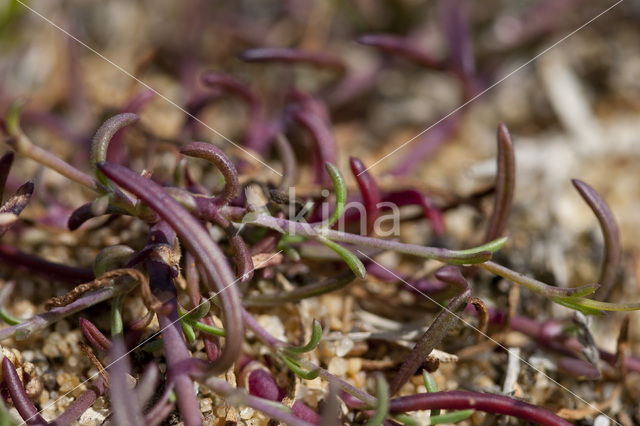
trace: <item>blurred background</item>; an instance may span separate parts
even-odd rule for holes
[[[359,156],[384,188],[409,184],[430,192],[440,206],[491,187],[495,175],[496,127],[503,121],[513,134],[517,158],[516,199],[508,230],[511,239],[504,254],[515,269],[563,286],[596,281],[602,256],[602,238],[596,218],[571,185],[570,178],[580,178],[595,188],[609,203],[620,225],[624,252],[624,274],[609,300],[640,300],[640,119],[640,3],[631,1],[542,0],[532,1],[308,0],[214,2],[199,0],[97,1],[4,1],[0,1],[0,111],[5,111],[16,98],[28,98],[22,125],[35,141],[84,168],[91,137],[103,120],[116,112],[135,109],[142,116],[139,128],[127,133],[122,149],[135,167],[163,170],[162,157],[149,164],[141,154],[153,147],[180,146],[188,125],[190,138],[209,141],[242,158],[244,154],[205,126],[189,122],[185,109],[228,138],[244,146],[258,104],[261,118],[277,128],[289,128],[287,110],[303,96],[314,96],[326,109],[337,145],[337,163],[347,171],[349,155]],[[14,186],[38,174],[38,201],[25,210],[25,217],[39,217],[56,197],[55,208],[75,208],[84,197],[81,189],[69,187],[64,179],[23,159],[15,171]],[[447,237],[440,243],[479,242],[481,221],[491,202],[454,209],[446,214]],[[206,70],[234,76],[251,95],[203,85],[199,77]],[[296,48],[311,55],[303,62],[261,59],[253,48]],[[611,351],[620,317],[612,316],[593,324],[598,343]],[[422,242],[429,229],[422,224],[403,228],[403,241]],[[251,177],[277,182],[277,176],[255,163]],[[279,168],[278,156],[269,149],[256,149],[266,162]],[[293,129],[291,139],[301,154],[308,141]],[[299,186],[315,191],[311,176],[302,175]],[[540,307],[522,303],[522,313],[536,315]],[[640,334],[631,322],[636,352],[640,347]],[[154,95],[137,78],[164,96]],[[65,30],[90,48],[64,34]]]

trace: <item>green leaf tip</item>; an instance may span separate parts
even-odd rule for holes
[[[490,241],[482,245],[468,249],[462,250],[456,250],[455,253],[460,254],[474,254],[483,252],[487,252],[494,253],[499,250],[502,249],[508,240],[508,237],[503,237]]]
[[[581,297],[570,296],[568,297],[556,297],[552,299],[554,302],[589,315],[602,315],[603,311],[621,312],[626,311],[633,311],[640,310],[640,302],[620,303],[616,303],[604,302],[592,299]]]
[[[337,167],[331,163],[327,162],[325,165],[332,182],[334,189],[336,200],[335,208],[330,217],[322,226],[331,227],[342,215],[346,205],[347,195],[346,182],[343,176]]]
[[[281,358],[287,367],[300,377],[306,380],[312,380],[318,377],[320,373],[319,369],[308,371],[304,370],[295,360],[291,358],[286,356],[282,356]]]
[[[362,278],[366,277],[366,269],[364,265],[358,257],[346,248],[337,243],[319,235],[316,239],[324,245],[332,250],[342,258],[351,270],[357,277]]]
[[[322,335],[323,330],[320,322],[314,319],[312,327],[312,331],[311,336],[308,343],[302,346],[294,346],[288,347],[285,349],[289,352],[298,353],[304,353],[309,352],[313,350],[317,347],[320,342]]]

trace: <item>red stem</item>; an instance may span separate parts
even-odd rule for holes
[[[496,414],[502,414],[548,426],[571,426],[571,423],[544,409],[506,396],[466,391],[447,391],[443,392],[425,393],[395,398],[390,401],[390,412],[403,412],[434,409],[448,409],[452,410],[473,409]]]

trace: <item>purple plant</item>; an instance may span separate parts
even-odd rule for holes
[[[26,393],[23,385],[13,363],[5,356],[2,361],[2,371],[3,379],[13,403],[26,424],[33,425],[46,425],[47,423],[33,404]]]
[[[420,65],[418,71],[453,75],[463,101],[473,99],[495,64],[474,52],[488,49],[471,37],[484,26],[469,17],[470,3],[463,0],[443,0],[435,7],[446,53],[434,55],[417,44],[419,33],[411,28],[410,35],[370,34],[358,41],[382,52],[368,70],[357,70],[335,53],[299,48],[255,48],[240,54],[244,62],[279,63],[280,71],[303,65],[330,70],[337,84],[307,93],[284,78],[278,92],[263,93],[264,82],[220,72],[197,73],[214,63],[224,69],[231,65],[221,58],[197,57],[191,49],[176,56],[172,45],[159,55],[177,59],[188,117],[172,141],[146,121],[127,134],[145,151],[141,159],[126,155],[141,151],[124,147],[123,128],[138,122],[137,113],[159,93],[149,89],[137,93],[98,128],[89,151],[76,149],[87,144],[86,128],[97,111],[87,109],[75,53],[71,52],[71,80],[68,108],[79,124],[73,127],[54,114],[27,112],[21,128],[20,102],[13,103],[2,126],[9,148],[93,192],[94,200],[83,200],[66,221],[80,242],[99,228],[113,245],[86,248],[97,252],[91,269],[51,262],[19,250],[25,227],[62,223],[71,210],[53,195],[42,198],[47,214],[14,226],[34,192],[42,194],[45,184],[8,182],[14,153],[0,157],[0,202],[6,186],[16,193],[0,206],[0,237],[6,233],[7,242],[0,244],[0,261],[22,272],[47,277],[58,295],[58,281],[74,285],[44,304],[45,311],[23,320],[11,317],[4,309],[17,282],[9,281],[0,288],[0,317],[10,325],[0,331],[0,339],[25,340],[62,319],[80,312],[79,328],[96,353],[84,345],[85,354],[102,374],[53,422],[61,426],[77,421],[99,396],[108,393],[113,423],[161,425],[176,407],[184,425],[203,424],[195,382],[216,394],[215,403],[249,407],[274,420],[291,425],[330,425],[367,419],[370,426],[413,421],[406,413],[416,410],[433,410],[431,422],[459,422],[478,410],[542,424],[569,424],[549,411],[507,396],[465,391],[440,391],[427,384],[428,393],[397,396],[436,347],[449,344],[445,338],[465,308],[477,310],[478,328],[507,326],[531,337],[542,348],[558,354],[559,373],[575,378],[601,379],[599,367],[639,372],[640,360],[624,354],[629,326],[623,327],[616,354],[598,349],[584,321],[528,319],[511,311],[508,316],[470,295],[488,282],[485,273],[463,275],[458,267],[481,269],[519,284],[551,301],[587,314],[640,309],[640,303],[603,303],[619,276],[622,256],[619,231],[610,208],[595,190],[579,179],[572,182],[598,218],[606,244],[599,282],[574,288],[560,288],[521,274],[496,261],[493,254],[504,247],[515,186],[515,150],[506,126],[499,124],[495,190],[485,190],[463,197],[404,183],[465,124],[462,110],[445,117],[407,142],[416,142],[385,176],[398,180],[391,186],[382,174],[375,177],[357,156],[348,161],[360,194],[348,196],[346,182],[338,166],[343,161],[335,135],[346,135],[333,122],[351,129],[353,116],[367,113],[379,94],[372,90],[393,55]],[[395,290],[426,296],[442,306],[417,338],[395,372],[382,366],[375,374],[375,389],[359,388],[325,368],[327,353],[321,345],[326,321],[305,322],[309,309],[303,301],[331,293],[367,307],[376,286],[362,285],[368,273],[384,283],[404,283]],[[280,180],[206,142],[193,142],[198,112],[224,95],[239,96],[248,108],[243,145],[266,161],[276,158],[283,173]],[[437,243],[480,246],[458,250],[427,246],[428,239],[415,244],[380,237],[374,230],[383,202],[421,207],[420,217],[428,219]],[[454,241],[443,224],[447,212],[466,202],[479,208],[482,197],[493,193],[496,197],[483,236],[463,241]],[[219,14],[234,30],[230,40],[252,46],[279,42],[291,28],[279,24],[268,30],[255,23],[235,21],[225,6]],[[3,362],[3,385],[12,403],[27,424],[46,424],[28,395],[14,366],[6,356]],[[300,313],[300,334],[292,339],[276,337],[254,316],[257,312]],[[44,127],[73,144],[74,160],[71,164],[31,140],[33,124]],[[540,16],[553,20],[549,1],[519,21],[524,25],[520,39],[498,48],[518,47],[558,23],[540,24]],[[224,188],[214,196],[189,166],[187,156],[208,161],[224,177]],[[299,381],[318,379],[330,383],[322,405],[308,405],[296,394]],[[345,220],[350,231],[358,217],[345,215],[346,201],[362,201],[366,215],[366,233],[359,234],[336,229]],[[309,27],[297,45],[308,47],[317,42],[313,17],[304,20],[294,1],[284,7]],[[98,329],[100,309],[87,309],[102,302],[111,302],[109,334]],[[128,356],[139,348],[155,360],[144,369],[132,366]],[[147,309],[135,319],[123,314],[131,298],[139,298]],[[172,153],[158,170],[135,171],[142,164],[151,170],[159,147]],[[316,206],[297,218],[300,209],[328,199],[334,210],[325,214]],[[375,259],[384,252],[394,252],[397,265],[391,270]],[[91,218],[112,215],[93,229],[81,226]],[[424,267],[414,277],[405,270],[411,261]],[[216,26],[221,20],[202,7],[202,14]],[[226,373],[234,366],[238,380],[235,384]],[[289,200],[289,189],[296,187],[302,193]],[[416,301],[406,314],[428,305]],[[129,387],[129,376],[139,377],[136,388]],[[367,21],[358,9],[350,19]],[[374,5],[370,16],[388,9]],[[262,72],[270,78],[273,67],[261,67]],[[328,198],[323,191],[332,184],[334,194]],[[261,194],[243,190],[254,184]],[[350,408],[345,415],[339,398]],[[207,90],[196,88],[198,77]],[[446,265],[437,269],[431,266],[435,261]],[[235,60],[231,67],[247,66]],[[181,20],[179,28],[192,28]],[[298,139],[306,134],[311,143]],[[368,126],[352,126],[361,132]]]
[[[246,51],[241,54],[241,59],[248,62],[269,62],[300,63],[307,64],[318,67],[325,67],[334,69],[340,72],[345,71],[345,64],[341,58],[325,52],[313,52],[290,48],[257,48]]]
[[[379,209],[378,205],[381,200],[380,191],[373,177],[368,172],[362,161],[355,157],[350,157],[350,164],[351,170],[358,184],[360,191],[361,192],[366,213],[367,225],[367,234],[371,234],[375,223],[379,215]]]

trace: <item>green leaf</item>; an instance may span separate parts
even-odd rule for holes
[[[333,183],[336,200],[336,204],[333,212],[329,219],[320,226],[331,227],[342,215],[346,205],[347,196],[346,183],[342,175],[336,166],[328,162],[325,165],[328,173]]]
[[[194,342],[196,340],[196,336],[192,326],[187,320],[183,319],[180,322],[185,336],[190,344]]]
[[[508,241],[508,237],[503,237],[490,241],[482,245],[468,249],[462,250],[456,250],[455,253],[458,254],[473,254],[483,252],[489,252],[493,253],[503,248],[507,241]]]
[[[0,319],[9,325],[14,325],[18,324],[22,321],[8,313],[4,307],[0,307]]]
[[[422,424],[408,415],[406,414],[397,414],[392,417],[396,420],[407,426],[419,426]]]
[[[128,261],[135,251],[127,245],[114,245],[102,249],[96,256],[94,260],[93,269],[94,275],[98,277],[111,270],[123,267],[128,263]]]
[[[586,314],[595,315],[601,315],[603,311],[633,311],[640,310],[640,302],[620,303],[613,303],[598,301],[597,300],[580,297],[558,297],[551,299],[555,302],[567,307],[578,310]]]
[[[163,348],[163,344],[162,339],[156,339],[158,340],[153,340],[147,343],[142,346],[142,350],[146,352],[151,353],[158,351]]]
[[[287,347],[285,351],[296,353],[304,353],[309,352],[315,349],[318,345],[321,339],[323,330],[320,322],[314,319],[312,327],[312,333],[309,342],[303,346],[296,347],[296,346]]]
[[[286,356],[282,356],[281,358],[287,367],[300,377],[306,380],[312,380],[318,377],[320,373],[319,369],[315,370],[307,371],[303,369],[296,361],[291,358]]]
[[[219,328],[205,324],[201,322],[190,322],[190,325],[194,328],[200,331],[210,334],[218,336],[223,337],[225,336],[225,332],[224,329]]]
[[[13,419],[10,413],[3,400],[1,398],[0,401],[0,426],[10,426],[17,425],[17,424]]]
[[[433,377],[427,371],[423,371],[423,378],[424,382],[427,392],[431,393],[438,392],[438,388],[436,383]],[[432,416],[437,416],[441,413],[439,409],[436,409],[431,411]]]
[[[366,426],[377,426],[381,425],[384,421],[388,414],[390,402],[389,399],[389,389],[388,384],[386,380],[382,374],[378,374],[376,378],[376,396],[378,403],[373,416],[369,420],[366,424]]]
[[[364,278],[366,274],[366,268],[357,256],[347,249],[339,244],[328,239],[320,235],[318,235],[315,239],[338,254],[347,264],[353,273],[360,278]]]
[[[123,334],[123,322],[121,313],[122,295],[118,295],[112,299],[111,324],[111,335],[114,336]]]
[[[463,410],[448,413],[443,415],[431,416],[429,425],[434,425],[448,423],[457,423],[468,418],[473,414],[475,410],[471,409]]]
[[[188,317],[190,321],[197,322],[208,314],[210,310],[211,305],[208,300],[204,300],[203,302],[199,304],[196,308],[188,313]]]

